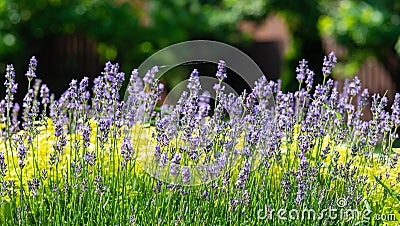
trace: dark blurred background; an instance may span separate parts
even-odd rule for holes
[[[371,92],[377,92],[383,94],[388,90],[389,99],[393,100],[394,93],[400,89],[400,1],[384,0],[377,1],[357,0],[342,1],[314,0],[295,1],[290,0],[116,0],[0,0],[0,73],[5,74],[6,64],[14,63],[19,84],[17,99],[22,100],[27,88],[25,75],[30,57],[34,54],[38,61],[37,75],[44,81],[57,96],[66,90],[71,79],[86,76],[93,78],[99,75],[107,61],[118,62],[128,78],[132,70],[140,65],[145,59],[158,50],[178,42],[197,39],[215,40],[236,46],[253,58],[269,79],[282,79],[282,88],[287,91],[294,91],[298,86],[295,80],[295,69],[300,59],[304,58],[309,61],[309,67],[314,70],[321,80],[322,57],[333,50],[340,60],[334,71],[335,79],[342,80],[357,75]],[[210,69],[210,65],[195,64],[188,67],[183,66],[164,78],[163,82],[168,87],[172,87],[187,77],[193,67],[200,68],[204,66],[205,74],[213,75],[217,67]],[[243,81],[231,81],[235,89],[240,89]],[[2,97],[4,94],[4,87],[0,85]]]

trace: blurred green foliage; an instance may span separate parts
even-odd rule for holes
[[[120,62],[125,72],[131,70],[154,52],[171,44],[192,39],[210,39],[238,45],[248,44],[251,38],[239,32],[237,22],[244,20],[262,21],[270,12],[277,13],[285,19],[293,36],[290,49],[286,54],[283,73],[283,86],[290,90],[298,87],[292,87],[296,65],[301,58],[307,59],[312,69],[318,73],[322,69],[316,65],[321,65],[323,53],[321,39],[321,35],[329,35],[348,48],[347,55],[342,58],[343,67],[338,69],[344,74],[353,75],[363,61],[368,56],[374,56],[384,63],[393,76],[400,71],[400,66],[396,67],[400,53],[400,16],[400,1],[346,0],[341,1],[313,0],[296,1],[290,0],[134,0],[64,0],[0,0],[0,71],[4,71],[5,63],[22,62],[24,66],[27,60],[34,51],[29,47],[51,35],[80,34],[97,40],[97,51],[103,63],[108,60],[114,60]]]
[[[121,4],[117,4],[112,1],[96,0],[71,0],[67,1],[51,0],[19,0],[15,1],[9,0],[3,0],[0,4],[0,53],[1,61],[16,61],[28,59],[32,53],[29,48],[33,43],[41,42],[44,37],[55,35],[70,34],[80,34],[85,36],[94,38],[99,43],[98,48],[98,52],[102,58],[112,60],[116,58],[118,54],[121,54],[121,58],[130,57],[139,45],[131,45],[129,51],[117,51],[124,46],[140,42],[143,36],[133,34],[140,33],[142,29],[139,25],[139,17],[140,9],[133,7],[127,3]],[[134,31],[131,35],[127,35],[127,31],[130,32]]]
[[[321,1],[320,6],[321,12],[326,13],[318,19],[318,27],[322,34],[334,37],[338,43],[346,47],[347,51],[344,59],[347,63],[338,68],[341,74],[348,76],[353,76],[367,57],[371,56],[375,57],[384,64],[393,76],[399,77],[400,69],[400,64],[399,60],[400,54],[399,48],[400,32],[400,1],[385,0],[375,1],[374,0],[356,1],[344,0],[346,1]]]
[[[319,0],[306,0],[302,1],[280,0],[269,0],[267,5],[268,11],[276,11],[284,17],[293,35],[290,51],[287,53],[284,70],[282,77],[285,89],[292,90],[296,89],[294,71],[299,59],[304,58],[308,60],[311,67],[318,75],[322,68],[315,68],[315,65],[321,65],[323,53],[322,49],[321,36],[327,36],[332,37],[339,44],[343,45],[346,49],[346,54],[340,56],[339,63],[335,69],[335,75],[354,76],[364,61],[369,57],[375,57],[382,63],[391,74],[395,81],[400,84],[400,1],[384,0],[377,1],[371,0],[345,0],[341,1]],[[400,85],[396,86],[400,90]]]
[[[9,63],[22,59],[26,61],[30,56],[29,46],[35,42],[40,42],[45,36],[68,34],[78,34],[93,38],[98,44],[98,51],[102,62],[109,60],[115,60],[124,65],[138,66],[144,59],[154,52],[171,44],[192,39],[210,39],[219,40],[230,43],[239,42],[247,39],[239,33],[235,22],[248,16],[259,15],[263,12],[266,3],[262,0],[251,1],[253,0],[237,1],[233,0],[221,1],[179,0],[171,1],[167,0],[149,1],[77,0],[62,1],[58,0],[1,0],[0,5],[0,60],[3,71],[5,61]]]
[[[267,7],[268,11],[276,12],[284,18],[292,35],[291,45],[288,52],[286,53],[283,67],[283,71],[281,76],[282,80],[282,88],[287,91],[294,91],[298,89],[298,85],[295,76],[295,70],[298,65],[299,60],[306,59],[309,64],[309,68],[316,72],[318,74],[322,69],[321,63],[324,53],[322,48],[322,44],[317,25],[318,20],[322,13],[319,8],[319,0],[306,0],[302,1],[282,0],[269,0]],[[322,76],[317,76],[316,78],[317,82],[322,82]]]

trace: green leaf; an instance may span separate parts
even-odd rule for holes
[[[310,155],[308,155],[307,158],[317,163],[321,163],[323,167],[324,166],[325,168],[329,168],[329,165],[324,162],[320,161],[316,159]]]
[[[364,199],[364,203],[366,207],[369,211],[373,211],[372,210],[369,204],[367,199]]]
[[[375,179],[388,193],[389,194],[394,198],[398,200],[400,203],[400,194],[396,194],[388,187],[380,180],[377,176],[373,175]]]

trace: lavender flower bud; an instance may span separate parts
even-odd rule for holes
[[[197,70],[198,69],[194,69],[190,76],[188,85],[187,86],[189,90],[193,93],[197,93],[196,94],[200,91],[201,87],[200,88],[199,74]]]
[[[0,100],[0,122],[4,122],[6,121],[6,117],[5,113],[6,109],[6,102],[3,98],[3,100]]]
[[[86,148],[90,146],[90,142],[91,128],[90,126],[84,125],[85,126],[81,126],[82,135],[83,143],[83,147]]]
[[[364,109],[369,103],[369,93],[368,89],[364,89],[360,96],[358,98],[358,105],[359,109]]]
[[[156,66],[155,66],[150,70],[148,71],[143,79],[144,83],[148,85],[154,84],[153,83],[155,77],[155,73],[159,72],[158,71],[158,67]]]
[[[246,160],[244,164],[244,166],[239,173],[238,177],[235,183],[235,186],[243,189],[245,186],[245,184],[248,179],[248,178],[250,171],[250,164],[249,160]]]
[[[121,155],[123,159],[121,162],[121,163],[124,167],[130,161],[133,156],[134,152],[131,141],[130,142],[129,136],[125,136],[123,140],[123,143],[121,149]]]
[[[6,87],[6,100],[7,102],[6,107],[7,109],[11,109],[12,105],[13,105],[14,95],[17,91],[18,84],[16,83],[15,82],[15,71],[13,65],[11,64],[12,65],[7,65],[6,69],[6,73],[5,78],[7,79],[5,83],[4,84]]]
[[[34,198],[37,197],[37,191],[40,185],[40,181],[36,178],[35,177],[32,181],[28,181],[28,188],[32,193],[32,195]]]
[[[185,166],[183,166],[182,169],[182,179],[185,184],[189,184],[190,182],[191,177],[190,172],[190,171],[189,167]]]
[[[7,166],[7,163],[5,161],[5,156],[3,151],[1,151],[0,154],[0,176],[1,174],[4,178],[6,176],[7,168],[8,170]]]
[[[305,82],[307,90],[309,91],[311,90],[313,86],[314,76],[314,72],[310,70],[308,70],[307,73],[307,80]]]
[[[361,82],[358,78],[357,76],[356,76],[353,81],[353,82],[350,83],[349,86],[350,95],[353,97],[357,95],[360,92],[361,88]]]
[[[392,106],[392,113],[391,117],[392,121],[396,128],[400,126],[400,93],[396,93],[394,102]]]
[[[299,67],[296,67],[296,73],[297,71],[296,79],[300,82],[298,83],[303,83],[304,80],[306,75],[306,70],[308,70],[308,66],[307,64],[308,62],[304,59],[300,61],[299,62]]]
[[[180,168],[180,164],[181,156],[179,153],[175,153],[175,154],[171,161],[170,166],[170,173],[175,176],[179,174],[181,166]]]
[[[209,192],[207,190],[203,190],[205,191],[202,193],[202,198],[205,200],[209,200]]]
[[[332,52],[328,54],[330,55],[324,57],[323,67],[322,70],[324,77],[325,77],[329,76],[332,72],[332,68],[334,67],[336,62],[337,62],[337,59],[333,51]]]
[[[285,172],[283,175],[282,179],[280,183],[280,184],[283,188],[283,194],[284,194],[283,196],[285,200],[289,197],[292,189],[292,184],[290,180],[290,174],[289,172]]]
[[[220,60],[218,64],[218,69],[216,75],[217,79],[221,81],[225,79],[226,77],[227,79],[226,69],[226,65],[225,61],[221,60]]]
[[[27,148],[25,144],[23,143],[22,138],[18,138],[21,139],[20,142],[20,143],[17,149],[18,149],[17,155],[18,159],[18,164],[21,169],[24,168],[25,164],[25,160],[27,153]]]
[[[33,80],[31,79],[36,78],[36,73],[35,75],[37,65],[37,61],[34,55],[30,60],[28,71],[27,71],[26,76],[28,79],[29,80]]]
[[[47,105],[50,103],[50,94],[49,96],[50,91],[46,84],[42,84],[41,88],[40,89],[40,97],[42,98],[42,102],[41,103],[46,106]]]
[[[159,166],[161,169],[165,168],[168,162],[168,154],[164,152],[164,153],[161,154],[160,163],[159,161]]]
[[[88,151],[86,151],[84,157],[84,161],[85,163],[91,165],[89,166],[93,166],[95,163],[97,159],[96,153],[93,151],[94,152]]]

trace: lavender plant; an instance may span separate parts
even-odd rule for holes
[[[20,109],[13,97],[17,90],[13,65],[8,65],[5,77],[6,96],[0,102],[0,223],[5,224],[38,225],[48,224],[107,225],[290,225],[361,225],[398,224],[400,219],[400,177],[399,150],[392,147],[400,125],[400,94],[396,94],[394,103],[388,113],[388,98],[374,93],[371,99],[368,90],[362,90],[361,82],[357,77],[345,83],[342,91],[329,77],[337,60],[333,52],[323,60],[323,84],[313,84],[315,73],[309,69],[306,60],[301,60],[296,70],[300,88],[295,93],[283,93],[278,82],[269,81],[263,76],[256,82],[254,89],[237,96],[224,92],[223,80],[227,77],[225,61],[219,62],[216,75],[218,82],[214,87],[216,95],[215,106],[210,106],[210,94],[201,88],[198,71],[194,69],[189,78],[188,89],[174,106],[159,105],[164,86],[157,80],[158,67],[153,67],[142,79],[136,70],[132,71],[124,101],[119,95],[125,76],[119,69],[119,65],[108,62],[100,76],[93,81],[93,89],[88,91],[89,81],[86,77],[80,81],[72,80],[68,89],[59,99],[55,99],[48,87],[36,77],[37,60],[32,57],[26,76],[29,82],[28,92],[24,99],[21,123],[18,119]],[[366,110],[372,110],[372,119],[367,121],[362,118]],[[271,108],[272,95],[277,104]]]

